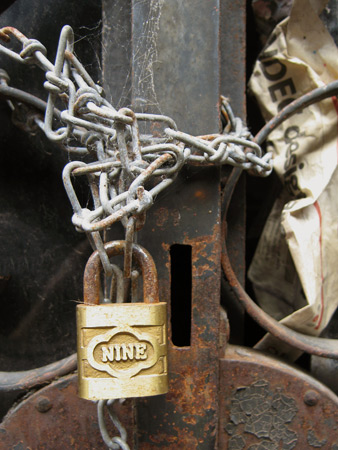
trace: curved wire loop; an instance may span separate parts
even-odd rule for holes
[[[49,382],[55,378],[66,375],[77,369],[77,354],[73,354],[68,357],[45,366],[34,369],[24,371],[12,372],[0,372],[0,392],[4,391],[7,392],[12,391],[27,390],[36,386]]]
[[[250,297],[242,286],[235,274],[228,255],[226,246],[227,228],[227,213],[235,186],[241,174],[241,169],[235,168],[232,172],[224,189],[223,200],[222,237],[222,248],[221,263],[224,274],[238,300],[248,314],[264,329],[277,338],[293,347],[297,348],[310,354],[329,358],[338,359],[338,340],[309,336],[291,329],[280,323],[274,319],[259,307]],[[259,349],[259,343],[254,347]]]

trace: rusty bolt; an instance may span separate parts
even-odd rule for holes
[[[320,398],[319,394],[317,391],[311,390],[307,390],[304,395],[304,403],[309,406],[315,406],[318,402]]]
[[[53,406],[51,402],[48,398],[44,396],[40,396],[37,400],[35,406],[35,407],[40,413],[44,413],[50,410],[52,407]]]

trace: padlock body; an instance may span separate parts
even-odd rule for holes
[[[167,346],[167,331],[166,302],[159,303],[128,303],[92,305],[81,304],[77,306],[78,361],[79,397],[92,400],[150,396],[168,393]]]

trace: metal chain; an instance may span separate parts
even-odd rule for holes
[[[119,420],[113,408],[114,402],[117,400],[113,399],[111,400],[102,400],[98,401],[97,406],[98,418],[99,426],[102,438],[104,442],[108,448],[116,450],[120,449],[125,450],[131,450],[127,443],[127,433],[125,429]],[[116,436],[112,438],[109,435],[106,425],[104,415],[104,411],[105,407],[107,410],[110,418],[120,434],[120,437]]]
[[[260,146],[255,143],[251,134],[239,118],[235,118],[226,97],[221,97],[221,113],[228,125],[223,133],[196,137],[178,130],[174,120],[164,115],[136,113],[127,107],[118,111],[104,98],[103,89],[95,83],[73,53],[74,37],[71,26],[64,26],[61,32],[54,65],[47,59],[45,47],[37,40],[29,39],[12,26],[0,29],[0,39],[8,43],[12,35],[23,45],[20,54],[0,44],[0,51],[21,63],[39,66],[45,73],[46,79],[43,87],[49,92],[46,103],[30,94],[8,86],[9,78],[5,71],[0,70],[0,93],[8,98],[11,107],[19,118],[26,114],[26,123],[21,117],[21,125],[28,131],[36,132],[37,127],[41,128],[49,139],[57,143],[68,152],[90,161],[73,161],[67,164],[63,171],[63,183],[74,212],[72,221],[78,231],[85,232],[94,250],[99,252],[105,275],[104,302],[110,301],[110,293],[114,293],[116,302],[126,297],[125,287],[129,286],[122,278],[121,270],[110,262],[104,248],[104,231],[119,220],[125,228],[127,246],[125,256],[124,278],[131,276],[131,247],[136,238],[136,233],[145,222],[145,215],[159,193],[170,185],[185,164],[204,165],[219,165],[228,164],[248,170],[262,176],[268,176],[272,170],[272,156],[269,152],[263,156]],[[73,179],[82,176],[87,178],[93,202],[92,210],[81,205],[73,185]],[[43,118],[37,111],[45,113]],[[22,112],[22,102],[26,106]],[[27,113],[27,105],[32,107]],[[132,233],[130,226],[133,219]]]
[[[184,164],[205,165],[219,165],[228,164],[252,171],[261,176],[268,176],[272,169],[271,153],[263,155],[260,146],[253,141],[253,137],[240,119],[234,117],[226,98],[221,99],[221,112],[230,125],[224,133],[197,137],[177,130],[175,122],[168,116],[136,113],[127,107],[118,111],[104,98],[102,88],[94,82],[73,53],[74,36],[70,26],[64,26],[61,32],[55,62],[51,63],[46,57],[46,49],[40,42],[28,38],[14,28],[6,27],[0,30],[0,38],[8,42],[13,35],[22,45],[22,50],[19,54],[1,44],[0,51],[23,64],[34,64],[44,70],[47,81],[43,84],[48,93],[47,103],[42,105],[30,95],[23,95],[20,100],[45,111],[44,120],[35,114],[32,119],[45,133],[48,138],[61,144],[65,150],[75,155],[91,155],[94,162],[71,162],[65,168],[63,175],[64,185],[74,211],[72,220],[77,229],[89,233],[100,232],[119,220],[126,224],[131,216],[139,217],[150,208],[158,194],[172,183]],[[81,206],[72,183],[72,178],[85,175],[88,179],[95,206],[90,210]],[[113,271],[107,262],[103,262],[107,274]],[[98,235],[94,243],[99,252]],[[20,91],[16,90],[14,94],[20,97]],[[64,107],[59,111],[56,105]]]

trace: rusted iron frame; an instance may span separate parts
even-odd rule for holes
[[[279,338],[310,353],[330,357],[337,358],[338,351],[332,350],[332,345],[336,344],[336,340],[320,339],[304,335],[295,332],[291,333],[289,329],[280,325],[260,309],[247,295],[236,278],[231,277],[234,275],[225,249],[222,260],[223,269],[226,268],[225,272],[229,281],[232,279],[234,283],[229,283],[237,292],[240,301],[245,304],[248,313],[253,315],[260,324],[274,335]],[[0,373],[1,384],[0,388],[7,390],[24,389],[49,381],[55,377],[70,372],[76,368],[74,355],[62,360],[40,368],[29,371]],[[264,141],[268,134],[281,123],[297,111],[315,102],[336,94],[338,89],[338,82],[334,82],[329,85],[315,90],[299,99],[296,100],[286,107],[261,130],[256,137],[256,141],[260,144]],[[234,169],[225,190],[231,195],[224,195],[224,199],[227,203],[226,211],[230,201],[234,186],[241,173],[241,169]],[[223,225],[223,237],[226,232],[226,225]],[[42,103],[38,105],[42,110]],[[227,224],[224,219],[222,224]]]
[[[219,168],[184,167],[165,195],[159,195],[149,214],[144,227],[137,239],[151,252],[156,264],[159,278],[160,300],[168,302],[168,346],[169,390],[168,395],[136,400],[137,434],[138,447],[144,449],[164,448],[168,449],[187,448],[209,449],[217,447],[218,425],[219,381],[218,368],[219,348],[220,248],[220,215]],[[133,55],[132,60],[133,70],[132,88],[134,109],[150,113],[162,111],[174,119],[180,129],[194,135],[219,133],[219,74],[220,70],[219,51],[219,0],[208,2],[197,0],[161,2],[133,0],[133,7]],[[191,306],[181,314],[185,316],[181,326],[190,328],[190,343],[186,342],[180,347],[174,344],[175,340],[172,321],[179,311],[172,313],[171,296],[171,249],[175,244],[191,248],[191,266],[186,268],[191,274]]]
[[[308,375],[276,359],[251,349],[228,345],[220,360],[220,404],[219,449],[233,448],[236,440],[242,438],[247,447],[253,444],[264,443],[269,436],[275,440],[270,431],[277,428],[272,419],[266,419],[265,414],[269,413],[288,429],[297,434],[297,448],[320,447],[308,444],[316,442],[310,437],[317,437],[320,441],[327,440],[323,448],[335,448],[338,442],[337,415],[337,398],[324,386]],[[68,448],[78,445],[84,450],[102,447],[103,443],[100,435],[95,403],[80,399],[77,395],[77,375],[71,375],[58,380],[27,397],[13,407],[0,426],[1,443],[3,448],[47,448]],[[134,426],[132,412],[132,399],[121,403],[117,401],[114,407],[121,422],[128,434],[128,443],[132,449]],[[236,423],[236,413],[248,411],[252,413],[246,416],[247,423]],[[116,427],[107,420],[109,435],[116,435]],[[247,430],[246,427],[252,418],[256,418],[254,430]],[[289,422],[290,405],[293,412]],[[239,394],[246,391],[246,396]],[[262,398],[268,392],[268,397]],[[283,438],[282,432],[278,437]]]

